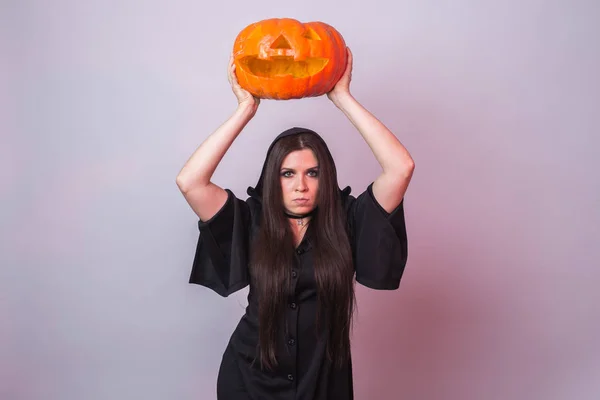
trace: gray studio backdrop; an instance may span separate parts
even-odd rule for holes
[[[600,29],[598,1],[354,1],[338,2],[226,1],[3,1],[0,10],[2,41],[0,85],[1,146],[0,337],[0,398],[4,400],[215,399],[215,380],[223,349],[246,304],[246,289],[225,300],[206,288],[187,284],[198,233],[195,216],[176,188],[175,175],[198,144],[233,112],[236,104],[225,75],[233,38],[249,23],[268,17],[294,17],[303,21],[322,20],[338,28],[356,56],[351,89],[358,100],[388,125],[413,154],[417,167],[405,201],[411,255],[399,291],[381,293],[358,286],[358,314],[353,340],[356,399],[482,400],[600,399],[599,180]],[[358,195],[381,171],[362,138],[326,97],[286,102],[263,101],[257,114],[232,147],[214,176],[214,181],[244,198],[246,187],[256,182],[268,142],[283,129],[297,124],[317,130],[326,138],[338,164],[341,185],[350,185]]]

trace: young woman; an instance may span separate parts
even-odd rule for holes
[[[217,398],[230,400],[263,399],[344,400],[353,398],[350,334],[354,303],[354,280],[372,289],[392,290],[398,288],[407,260],[407,241],[403,204],[403,200],[414,169],[414,163],[408,151],[386,127],[353,98],[349,89],[352,66],[352,55],[349,49],[346,73],[327,96],[350,120],[367,143],[382,168],[382,173],[357,197],[351,196],[349,187],[339,190],[334,160],[321,136],[309,129],[296,127],[283,132],[270,144],[257,185],[248,188],[248,199],[240,200],[228,189],[223,189],[210,181],[215,169],[232,143],[256,112],[260,101],[240,87],[235,77],[235,66],[230,58],[228,77],[239,104],[235,113],[200,145],[177,176],[177,185],[198,217],[199,237],[189,282],[205,286],[224,297],[249,285],[248,305],[224,352],[217,381]]]

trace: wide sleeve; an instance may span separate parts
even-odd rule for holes
[[[398,288],[406,265],[408,254],[407,236],[404,213],[404,198],[394,211],[389,213],[378,203],[373,194],[371,183],[366,190],[355,199],[350,195],[346,206],[347,215],[356,273],[356,281],[369,288],[384,290],[393,290]]]
[[[251,212],[248,203],[237,198],[230,190],[226,189],[228,196],[227,200],[223,207],[208,221],[198,221],[199,235],[192,267],[189,283],[198,284],[213,290],[221,296],[226,297],[248,285],[249,281],[248,264],[248,249],[251,218]]]

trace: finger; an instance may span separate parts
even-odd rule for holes
[[[228,74],[230,82],[231,83],[237,85],[237,78],[235,72],[236,68],[235,64],[232,64],[229,69]]]
[[[235,85],[238,85],[238,82],[237,77],[235,72],[236,70],[236,66],[234,63],[230,69],[230,73],[232,81]]]
[[[230,73],[232,69],[235,65],[235,61],[234,54],[232,53],[230,53],[230,55],[228,63],[228,73]]]

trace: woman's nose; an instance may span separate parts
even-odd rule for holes
[[[302,191],[306,190],[307,186],[303,178],[299,178],[296,184],[296,190],[298,191]]]

